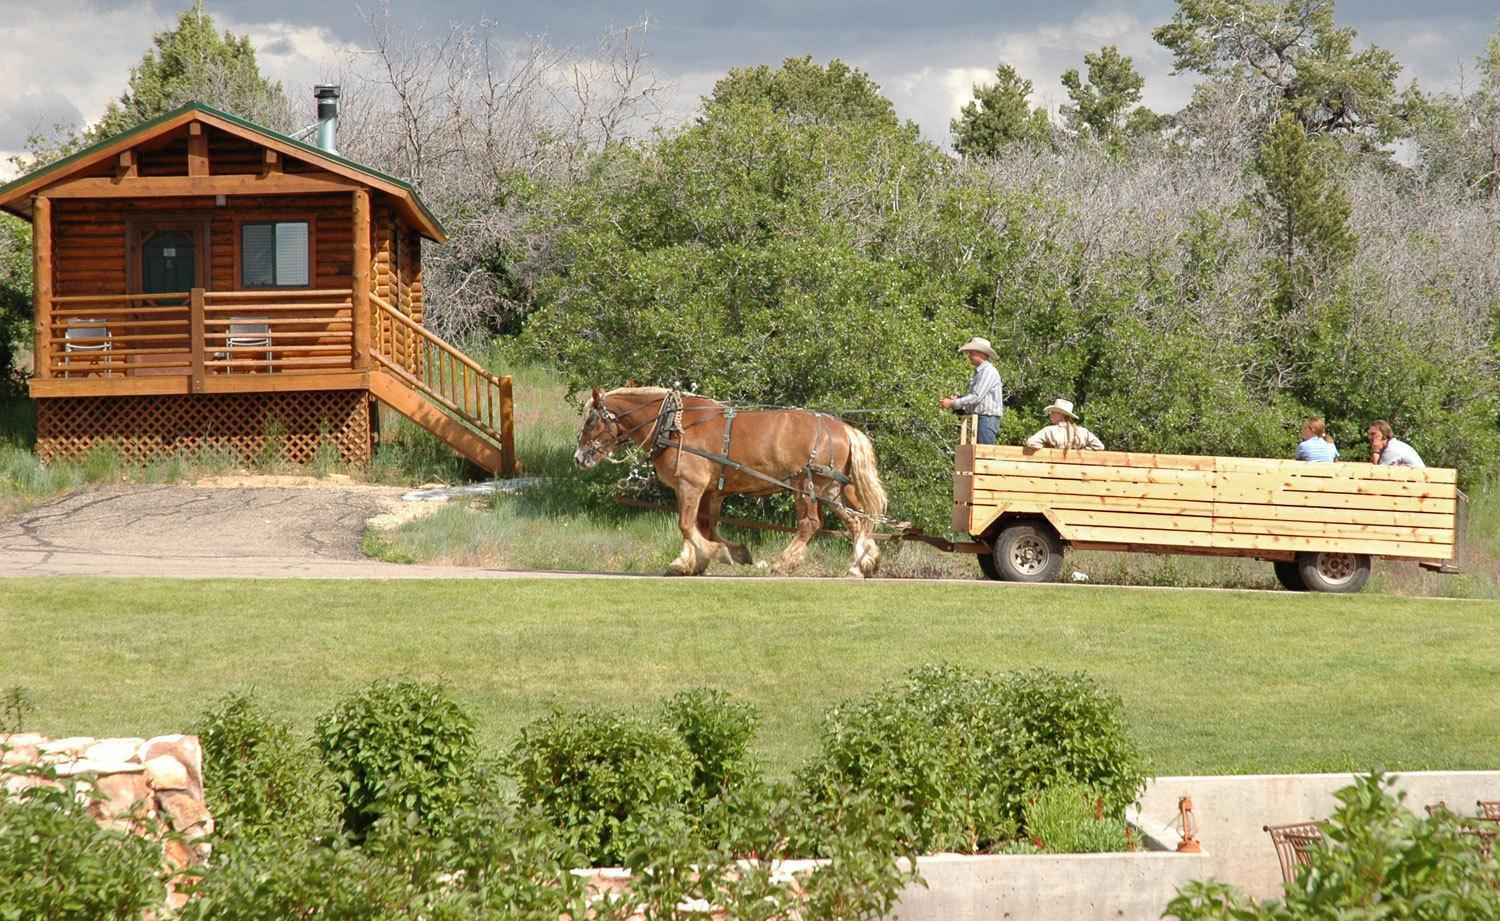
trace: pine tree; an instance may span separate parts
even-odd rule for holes
[[[175,29],[157,33],[153,40],[154,46],[132,70],[127,90],[117,102],[111,103],[101,121],[88,132],[90,140],[115,135],[191,101],[199,101],[276,130],[290,130],[290,108],[281,84],[262,77],[248,36],[236,36],[226,31],[220,36],[213,18],[199,1],[179,15]]]
[[[1032,82],[1020,76],[1009,64],[998,65],[995,83],[977,84],[973,87],[974,99],[963,107],[960,117],[950,123],[955,149],[964,156],[996,156],[1005,147],[1014,143],[1043,143],[1049,138],[1051,129],[1045,110],[1031,108],[1028,99],[1033,89]]]
[[[1349,225],[1352,210],[1350,199],[1333,174],[1332,144],[1310,136],[1293,112],[1283,114],[1269,131],[1262,144],[1256,170],[1264,181],[1264,189],[1256,198],[1279,256],[1269,264],[1277,285],[1279,305],[1284,311],[1300,304],[1319,283],[1334,276],[1353,260],[1358,240]]]
[[[1077,69],[1070,69],[1061,76],[1072,102],[1061,110],[1068,128],[1081,136],[1091,136],[1110,148],[1117,148],[1128,138],[1158,130],[1160,121],[1157,115],[1139,104],[1145,79],[1135,70],[1132,57],[1121,55],[1116,46],[1106,46],[1097,53],[1085,54],[1084,59],[1088,74],[1086,83]]]

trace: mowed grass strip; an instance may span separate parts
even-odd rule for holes
[[[11,579],[0,596],[0,686],[26,685],[40,705],[32,727],[54,734],[145,735],[182,730],[220,693],[254,687],[274,710],[308,728],[318,713],[373,679],[398,675],[443,679],[477,719],[490,747],[506,746],[519,726],[557,706],[653,706],[663,694],[695,685],[720,686],[757,704],[767,716],[759,743],[773,773],[785,777],[815,746],[819,718],[833,703],[869,692],[918,664],[943,661],[999,671],[1036,666],[1089,672],[1122,696],[1129,721],[1157,774],[1500,767],[1500,603],[1147,589],[936,584],[603,579],[403,582]]]

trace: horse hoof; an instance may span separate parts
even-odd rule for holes
[[[736,545],[729,548],[732,563],[749,566],[754,564],[753,557],[745,546]]]
[[[853,578],[862,579],[866,578],[866,574],[860,567],[852,567],[846,571],[845,578]]]

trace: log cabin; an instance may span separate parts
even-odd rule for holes
[[[263,455],[268,437],[278,439],[285,459],[304,464],[330,445],[346,462],[368,462],[377,436],[380,403],[408,417],[493,474],[514,473],[510,380],[492,373],[425,327],[422,247],[444,243],[445,231],[409,183],[340,157],[334,146],[338,88],[318,87],[317,146],[260,127],[203,104],[190,103],[0,187],[0,208],[32,223],[34,252],[34,367],[29,389],[36,403],[38,454],[45,460],[78,455],[107,440],[129,461],[142,462],[176,451]]]

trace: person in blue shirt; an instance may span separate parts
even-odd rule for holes
[[[1340,457],[1331,437],[1326,434],[1326,425],[1321,417],[1312,416],[1305,419],[1301,431],[1302,441],[1299,445],[1294,456],[1298,460],[1314,462],[1334,462]]]

